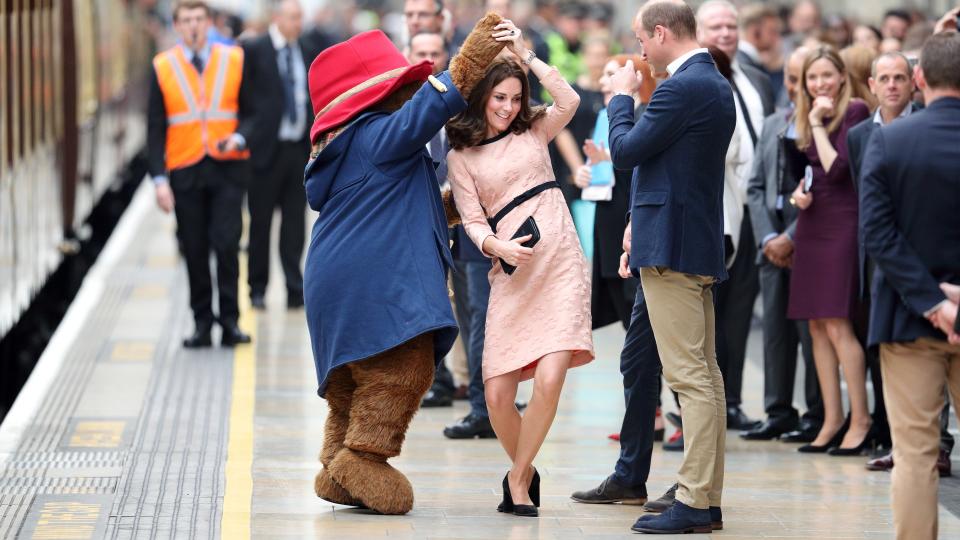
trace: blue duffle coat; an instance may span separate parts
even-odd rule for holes
[[[308,164],[305,171],[306,198],[311,208],[320,213],[313,227],[304,272],[305,309],[317,374],[319,395],[323,397],[329,373],[335,368],[382,353],[426,332],[433,332],[435,357],[438,364],[452,347],[458,332],[447,293],[446,272],[452,266],[445,213],[432,160],[425,146],[450,118],[466,108],[466,102],[453,84],[447,71],[437,77],[448,89],[443,93],[427,82],[399,111],[363,113]]]

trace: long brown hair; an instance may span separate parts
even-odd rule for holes
[[[841,74],[841,85],[839,95],[834,107],[834,114],[829,124],[825,126],[828,133],[832,133],[839,127],[843,120],[852,97],[852,85],[842,60],[834,48],[830,46],[824,45],[813,50],[804,61],[800,82],[802,89],[798,94],[796,113],[797,145],[799,149],[806,150],[813,141],[812,130],[808,117],[812,107],[813,97],[809,92],[806,81],[806,76],[811,65],[819,59],[827,59]]]
[[[545,114],[545,106],[530,107],[530,89],[527,75],[515,61],[507,59],[496,61],[490,65],[484,77],[472,91],[467,100],[468,108],[451,119],[445,127],[450,147],[457,150],[474,146],[487,138],[487,125],[485,113],[486,103],[497,85],[511,77],[519,79],[522,89],[520,110],[508,129],[518,135],[528,130],[533,123]]]
[[[866,103],[872,113],[880,103],[869,89],[868,80],[870,78],[873,62],[878,55],[874,50],[858,45],[852,45],[840,50],[839,54],[847,69],[852,87],[852,97],[858,98]]]

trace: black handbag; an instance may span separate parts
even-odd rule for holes
[[[553,180],[538,185],[528,190],[516,197],[509,203],[502,208],[494,217],[487,219],[494,233],[497,233],[497,224],[510,212],[519,206],[524,202],[531,199],[538,194],[549,189],[559,189],[560,187],[557,181]],[[527,247],[532,247],[538,243],[541,237],[539,230],[533,216],[529,216],[521,225],[511,238],[513,239],[528,235],[532,238],[521,245]],[[501,266],[506,274],[511,275],[516,269],[516,267],[507,263],[500,257]]]

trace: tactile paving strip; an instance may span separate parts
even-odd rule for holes
[[[29,537],[66,533],[47,526],[57,519],[86,525],[69,533],[94,538],[218,538],[224,483],[222,468],[226,457],[233,355],[231,349],[183,350],[179,344],[183,333],[192,327],[186,301],[187,279],[180,265],[161,268],[150,267],[156,235],[170,235],[170,231],[158,224],[158,215],[142,221],[137,242],[114,271],[103,295],[87,321],[54,383],[38,409],[32,425],[0,473],[0,538]],[[63,445],[71,428],[77,425],[76,411],[98,364],[109,360],[113,349],[107,346],[127,301],[142,299],[134,293],[157,280],[166,283],[176,297],[166,313],[155,314],[162,329],[155,350],[144,402],[131,437],[124,436],[115,449],[89,449],[71,450]]]

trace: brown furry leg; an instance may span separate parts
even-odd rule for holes
[[[329,410],[325,427],[324,444],[319,458],[324,468],[315,476],[315,493],[322,499],[339,504],[354,506],[362,506],[362,502],[354,497],[332,479],[327,469],[335,456],[343,447],[349,424],[349,413],[356,385],[352,377],[349,367],[343,366],[332,371],[329,377],[325,397],[328,403]]]
[[[425,334],[391,350],[370,359],[349,364],[357,387],[354,393],[345,445],[330,464],[329,471],[333,479],[368,507],[384,514],[405,514],[413,507],[413,490],[406,477],[386,462],[388,458],[399,455],[406,432],[423,396],[429,388],[433,378],[434,360],[432,334]]]

